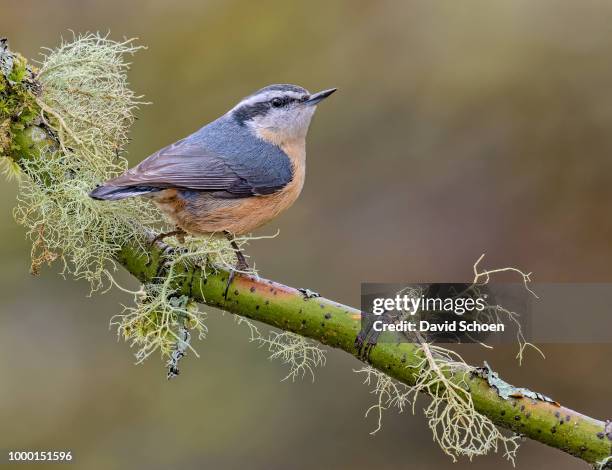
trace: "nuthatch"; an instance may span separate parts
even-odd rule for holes
[[[268,222],[293,204],[302,190],[305,176],[305,139],[316,105],[336,91],[335,87],[312,95],[305,88],[288,84],[269,85],[245,98],[224,115],[190,135],[156,152],[122,175],[107,182],[93,190],[89,195],[94,199],[115,200],[136,196],[150,197],[156,204],[177,226],[177,230],[164,235],[190,234],[201,235],[222,232],[228,237],[237,256],[236,269],[243,270],[249,267],[234,240],[235,235],[247,233]]]

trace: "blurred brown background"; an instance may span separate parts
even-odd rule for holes
[[[155,103],[140,110],[128,156],[132,162],[189,133],[229,109],[239,98],[269,83],[290,82],[315,90],[336,86],[341,90],[321,106],[310,130],[307,181],[301,199],[290,211],[257,233],[270,235],[280,228],[279,238],[253,242],[248,251],[262,275],[358,305],[360,281],[444,281],[469,279],[474,259],[486,251],[486,266],[516,265],[534,273],[536,281],[610,281],[612,277],[611,159],[612,87],[612,3],[516,0],[503,2],[359,1],[170,1],[0,0],[0,35],[9,36],[11,48],[35,59],[41,46],[53,47],[69,31],[110,31],[113,38],[138,36],[149,48],[135,57],[130,78],[134,89]],[[435,445],[421,415],[386,413],[382,430],[374,437],[368,434],[377,424],[362,415],[374,398],[353,371],[360,363],[333,350],[315,382],[279,383],[285,369],[247,341],[246,332],[210,308],[209,339],[196,345],[202,358],[186,360],[180,379],[167,383],[158,357],[134,367],[132,351],[108,329],[108,319],[132,299],[115,292],[87,299],[88,286],[58,277],[56,265],[35,279],[28,274],[29,245],[11,215],[17,186],[3,183],[0,189],[0,299],[0,449],[72,449],[78,468],[133,468],[166,469],[439,468],[451,462]],[[520,369],[511,348],[465,352],[470,361],[488,360],[507,380],[546,393],[564,404],[599,418],[610,418],[610,345],[547,346],[545,361],[532,354]],[[537,443],[526,441],[519,452],[517,468],[587,468],[580,461]],[[458,469],[512,468],[498,455],[455,464]]]

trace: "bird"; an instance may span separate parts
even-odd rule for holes
[[[235,241],[236,236],[248,233],[270,221],[292,205],[301,193],[305,181],[306,137],[316,106],[338,89],[332,88],[312,94],[305,88],[290,84],[273,84],[260,89],[244,98],[226,113],[188,136],[157,151],[123,174],[100,185],[88,194],[95,200],[117,200],[139,196],[149,198],[176,225],[176,230],[162,234],[157,239],[173,235],[180,237],[185,235],[200,236],[222,234],[226,236],[236,255],[236,264],[231,271],[225,291],[225,297],[236,272],[248,269],[248,263]]]

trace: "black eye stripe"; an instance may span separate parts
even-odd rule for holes
[[[296,101],[296,99],[292,97],[285,96],[283,97],[275,97],[270,100],[270,104],[275,107],[279,107],[284,106],[292,102]]]
[[[310,96],[306,95],[299,98],[288,96],[276,96],[267,100],[243,105],[234,110],[232,114],[234,118],[239,124],[244,125],[244,123],[257,117],[266,115],[271,109],[278,109],[292,102],[303,102]],[[278,106],[274,106],[272,102],[277,99],[282,103]]]

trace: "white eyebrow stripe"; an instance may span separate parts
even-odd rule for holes
[[[271,90],[273,91],[268,91],[249,96],[244,99],[237,104],[232,110],[245,106],[253,105],[254,104],[269,101],[275,97],[283,98],[281,97],[290,97],[295,99],[299,99],[305,94],[287,90],[288,91]]]

